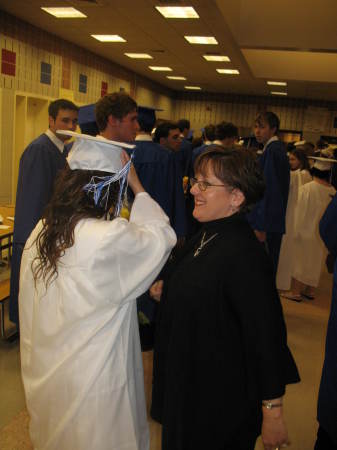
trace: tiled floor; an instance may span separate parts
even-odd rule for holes
[[[20,372],[20,358],[18,341],[11,343],[0,339],[0,419],[0,429],[11,421],[13,417],[21,411],[25,407],[24,395]],[[8,302],[6,305],[6,330],[11,333],[11,328],[8,322]]]
[[[290,450],[313,450],[317,426],[316,419],[316,404],[324,352],[325,335],[330,305],[332,276],[324,273],[322,277],[321,286],[314,301],[310,302],[295,303],[288,300],[282,300],[288,329],[288,342],[297,362],[302,380],[300,384],[289,386],[285,399],[285,414],[291,442]],[[0,439],[0,444],[5,441],[11,444],[0,446],[1,450],[25,450],[30,448],[27,437],[27,416],[23,413],[18,415],[24,408],[24,396],[20,376],[19,353],[18,342],[12,343],[0,342]],[[151,370],[152,364],[152,352],[143,353],[147,399],[150,403]],[[160,426],[154,422],[150,420],[151,450],[160,450]],[[259,441],[255,450],[261,450],[263,445]],[[11,433],[15,435],[8,438],[7,434]],[[3,434],[1,430],[7,424]]]

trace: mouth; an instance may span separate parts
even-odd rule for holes
[[[206,202],[200,200],[196,200],[196,198],[194,201],[195,207],[199,207],[205,205]]]

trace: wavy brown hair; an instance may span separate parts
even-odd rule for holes
[[[32,263],[32,269],[35,282],[41,277],[48,285],[55,275],[58,276],[57,264],[59,260],[64,254],[66,249],[74,246],[74,230],[79,221],[86,218],[102,218],[116,205],[119,189],[119,183],[118,181],[111,184],[107,199],[102,200],[106,192],[107,187],[102,191],[99,203],[95,205],[92,193],[88,193],[83,189],[86,184],[89,183],[92,177],[104,177],[112,174],[106,172],[83,170],[71,170],[68,166],[60,172],[55,181],[54,192],[50,201],[46,207],[42,216],[43,226],[35,241],[38,250],[38,254]]]

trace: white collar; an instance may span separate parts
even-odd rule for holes
[[[50,129],[47,129],[45,133],[47,136],[52,142],[60,151],[62,154],[64,150],[64,142],[59,139]]]
[[[152,142],[152,139],[150,135],[149,134],[141,133],[136,136],[135,141],[147,141]]]
[[[220,140],[217,139],[213,141],[213,144],[223,146],[223,142]]]
[[[267,146],[271,143],[275,141],[278,141],[279,140],[277,136],[275,135],[271,137],[266,143],[263,148],[262,153],[264,152]]]
[[[210,145],[214,143],[214,142],[207,140],[205,142],[204,140],[204,145]]]

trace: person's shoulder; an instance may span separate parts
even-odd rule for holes
[[[193,155],[198,155],[202,152],[207,149],[208,145],[207,144],[203,144],[193,149]]]
[[[253,264],[264,264],[269,265],[269,260],[263,245],[258,240],[254,232],[246,219],[242,217],[241,219],[236,221],[231,228],[226,231],[223,234],[222,238],[219,243],[219,247],[220,251],[226,252],[227,257],[231,260],[251,262]]]
[[[284,144],[281,140],[277,140],[270,142],[267,146],[266,151],[270,152],[268,153],[280,154],[285,157],[287,158],[286,149],[285,145]]]
[[[169,161],[171,153],[166,149],[159,144],[154,142],[148,141],[136,141],[135,156],[135,160],[138,161],[146,160],[153,161],[162,161],[160,160]]]
[[[27,146],[22,155],[22,159],[32,155],[37,154],[43,151],[44,152],[54,151],[55,149],[58,150],[56,146],[52,142],[45,133],[43,133],[35,139]]]

